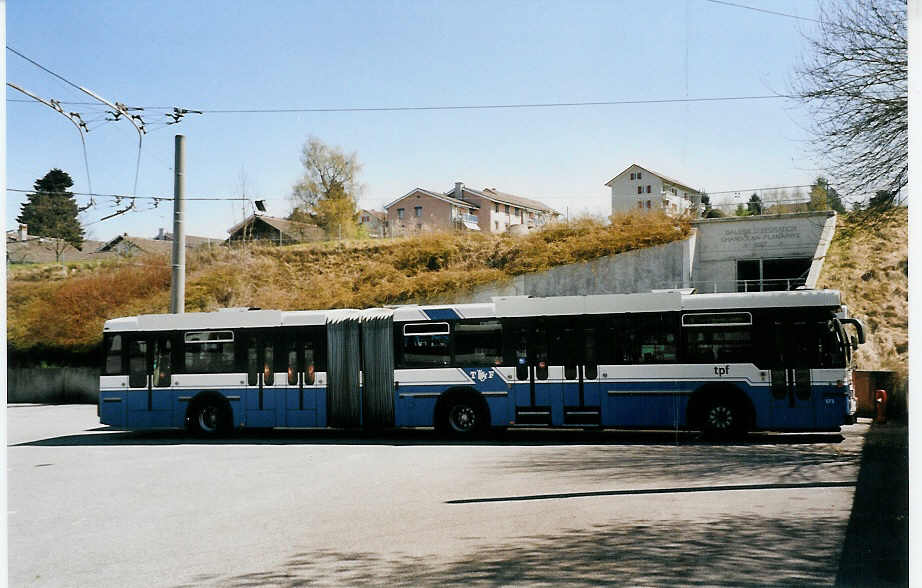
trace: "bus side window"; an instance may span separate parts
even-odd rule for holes
[[[154,340],[154,363],[153,368],[154,386],[163,387],[170,385],[171,371],[171,355],[172,351],[171,339],[168,337],[162,337]]]
[[[134,339],[130,341],[129,350],[129,386],[135,388],[145,387],[147,384],[147,340]]]
[[[120,333],[106,336],[106,352],[105,375],[119,375],[124,373],[123,369],[123,337]]]
[[[303,346],[304,364],[305,368],[304,377],[306,385],[313,385],[315,380],[315,362],[314,345],[313,341],[305,341]]]
[[[287,363],[286,367],[288,384],[293,386],[298,384],[298,374],[299,368],[297,358],[297,341],[293,332],[286,341],[287,359]]]

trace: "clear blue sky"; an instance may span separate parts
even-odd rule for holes
[[[10,0],[7,4],[7,44],[72,81],[127,105],[216,109],[463,105],[603,101],[765,95],[789,90],[794,68],[808,50],[802,34],[812,31],[815,23],[698,0],[630,0],[538,2],[198,2],[131,2]],[[301,175],[300,148],[310,135],[356,154],[363,165],[361,206],[377,208],[417,186],[447,191],[458,180],[476,188],[491,187],[541,200],[570,215],[610,213],[610,192],[603,184],[634,161],[709,191],[811,183],[819,171],[809,152],[806,111],[794,101],[775,100],[492,110],[189,115],[181,124],[163,127],[163,110],[144,111],[151,130],[144,138],[137,195],[173,196],[173,136],[186,135],[188,196],[238,196],[245,176],[248,195],[268,200],[270,214],[288,214],[291,188]],[[8,101],[7,187],[25,189],[54,166],[68,171],[75,180],[75,192],[88,189],[79,137],[70,122],[44,105]],[[94,192],[130,194],[134,181],[138,133],[124,121],[97,124],[87,137],[90,175]],[[89,237],[105,241],[121,233],[152,237],[160,226],[171,231],[172,205],[138,202],[139,211],[93,223],[114,210],[112,200],[96,199],[97,205],[82,215]],[[8,51],[7,79],[43,97],[84,103],[88,97]],[[226,237],[226,229],[243,218],[240,202],[188,203],[187,234]],[[814,19],[818,8],[813,0],[737,0],[742,4]],[[7,193],[6,226],[14,226],[24,194]],[[66,105],[89,119],[100,118],[100,107]],[[25,98],[8,87],[7,100]]]

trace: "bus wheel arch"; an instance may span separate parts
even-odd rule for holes
[[[490,424],[490,413],[489,408],[483,396],[473,388],[465,387],[456,387],[445,391],[439,398],[436,404],[434,412],[434,424],[437,432],[458,437],[468,437],[484,431]]]
[[[187,429],[198,434],[213,436],[229,432],[233,427],[233,420],[232,409],[228,400],[220,393],[205,391],[198,394],[190,400],[186,411],[185,422]]]
[[[687,407],[687,421],[690,426],[699,429],[709,437],[716,438],[728,438],[741,436],[755,427],[755,411],[753,403],[747,394],[737,386],[729,383],[705,384],[694,391]]]

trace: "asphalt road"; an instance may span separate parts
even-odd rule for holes
[[[834,584],[850,515],[867,423],[843,428],[843,434],[759,435],[738,443],[714,444],[687,433],[509,431],[501,438],[462,444],[440,440],[424,429],[374,436],[332,431],[263,431],[215,441],[188,438],[178,432],[118,432],[99,425],[93,406],[8,406],[9,527],[10,586],[247,586],[321,584],[501,584],[746,585]]]

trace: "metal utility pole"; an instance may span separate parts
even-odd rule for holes
[[[185,277],[185,244],[184,221],[184,135],[175,135],[174,185],[174,214],[172,260],[171,313],[178,314],[184,312]]]

